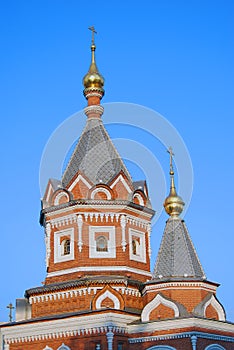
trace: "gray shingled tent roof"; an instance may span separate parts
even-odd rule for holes
[[[101,119],[88,119],[84,130],[76,146],[64,173],[62,179],[62,183],[65,188],[68,185],[78,171],[81,171],[94,185],[101,182],[107,184],[111,180],[122,170],[129,180],[131,181],[131,177],[121,158],[111,140],[105,128]]]
[[[164,280],[168,279],[172,280],[185,279],[192,279],[205,280],[205,274],[201,265],[190,237],[188,231],[184,222],[181,218],[174,218],[170,217],[167,221],[158,255],[153,274],[153,279],[159,279]]]

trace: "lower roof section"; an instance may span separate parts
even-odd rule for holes
[[[188,337],[194,335],[198,337],[204,337],[210,339],[219,339],[225,341],[234,343],[234,324],[230,323],[194,317],[170,319],[166,320],[160,320],[142,323],[139,316],[129,313],[131,312],[111,310],[104,310],[94,311],[81,314],[77,314],[61,315],[61,317],[34,319],[21,322],[16,322],[0,325],[2,335],[6,344],[10,344],[16,342],[32,342],[36,340],[55,339],[60,337],[67,338],[75,336],[92,334],[99,335],[105,334],[111,330],[115,334],[125,334],[128,338],[129,343],[134,343],[152,341],[159,339],[174,339],[180,337]]]

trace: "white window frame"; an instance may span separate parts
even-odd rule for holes
[[[146,263],[146,233],[141,231],[136,230],[131,228],[129,228],[129,256],[130,260]],[[132,243],[133,237],[135,237],[139,238],[140,242],[139,249],[139,255],[133,254],[133,248]]]
[[[92,258],[116,258],[116,246],[115,231],[115,227],[113,226],[90,226],[89,229],[89,257]],[[96,242],[95,235],[98,233],[108,233],[109,235],[109,239],[107,239],[107,251],[97,251],[96,248]]]
[[[74,228],[70,228],[68,229],[54,232],[54,263],[64,262],[65,261],[74,260]],[[67,237],[69,237],[70,241],[70,254],[63,255],[62,248],[63,250],[63,244],[59,243],[61,242],[61,238],[66,236]]]

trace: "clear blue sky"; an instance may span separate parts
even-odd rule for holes
[[[220,283],[217,296],[226,309],[228,320],[234,321],[233,274],[233,258],[234,234],[232,218],[233,212],[233,135],[234,51],[233,47],[234,33],[233,23],[234,13],[234,1],[187,1],[161,0],[140,2],[134,1],[99,1],[54,0],[16,1],[8,0],[0,3],[0,27],[1,49],[0,61],[1,155],[1,270],[0,321],[6,321],[8,312],[5,306],[10,302],[14,303],[15,299],[23,296],[25,290],[41,284],[45,277],[44,252],[44,233],[38,222],[40,208],[39,169],[42,152],[47,140],[58,125],[71,115],[84,107],[86,102],[82,94],[82,78],[87,71],[90,61],[90,32],[86,29],[93,24],[99,33],[96,40],[98,66],[106,81],[105,86],[106,94],[102,102],[130,102],[146,106],[159,112],[173,124],[184,139],[191,157],[194,171],[194,187],[192,200],[185,218],[191,236],[208,279]],[[152,236],[154,263],[167,215],[163,213],[154,228]],[[159,154],[164,171],[168,172],[166,155]],[[151,185],[150,191],[157,191],[157,178],[155,178],[155,188]],[[120,138],[122,131],[119,127]]]

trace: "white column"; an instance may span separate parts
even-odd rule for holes
[[[148,239],[148,253],[150,259],[152,251],[151,248],[151,223],[148,223],[147,227]]]
[[[46,267],[50,266],[49,265],[50,253],[51,253],[50,244],[51,228],[51,224],[49,223],[47,223],[45,229],[45,237],[46,253]]]
[[[197,337],[198,336],[194,335],[192,336],[191,337],[192,349],[195,350],[198,348],[196,346],[197,342]]]
[[[121,215],[120,221],[122,230],[122,239],[121,246],[122,244],[122,249],[125,253],[126,249],[126,244],[127,246],[126,237],[126,221],[127,223],[126,217],[125,215]]]
[[[82,233],[83,219],[81,214],[79,214],[77,218],[78,232],[78,249],[80,253],[82,250],[83,243],[82,240]]]
[[[113,350],[113,343],[114,333],[112,332],[112,328],[114,327],[108,327],[108,332],[106,333],[107,339],[108,350]]]

